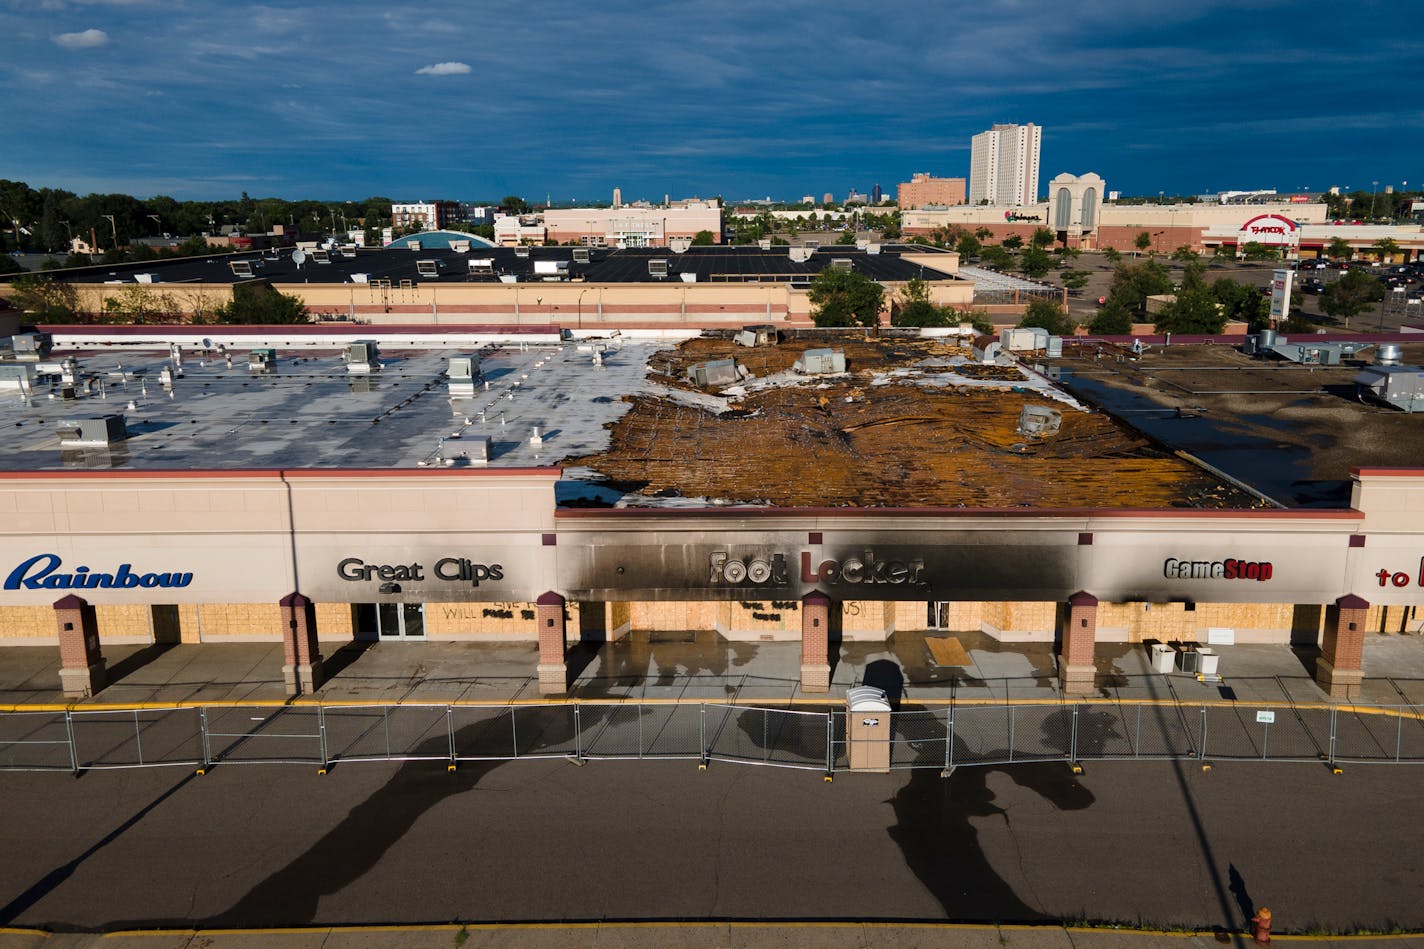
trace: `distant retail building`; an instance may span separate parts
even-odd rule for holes
[[[653,247],[668,246],[669,241],[676,238],[694,239],[702,231],[710,232],[714,243],[722,243],[722,207],[716,200],[678,202],[677,206],[549,209],[541,215],[547,239],[563,244],[571,243],[602,247]]]
[[[408,228],[416,226],[426,230],[437,230],[452,226],[461,216],[461,206],[459,202],[451,201],[429,201],[410,203],[392,203],[392,225],[396,228]]]
[[[967,194],[967,184],[965,178],[946,178],[934,177],[927,173],[914,173],[909,182],[898,183],[897,194],[897,204],[900,210],[909,210],[938,205],[946,207],[965,204]]]
[[[971,143],[971,163],[968,197],[971,204],[987,203],[1000,206],[1017,206],[1037,203],[1041,138],[1042,129],[1032,123],[1023,125],[996,124],[989,130],[973,136]]]

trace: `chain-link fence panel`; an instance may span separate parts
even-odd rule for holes
[[[706,708],[707,758],[803,768],[825,768],[827,760],[827,737],[829,714],[824,712],[803,712],[708,704]]]
[[[1013,736],[1012,709],[1008,705],[954,707],[950,710],[948,722],[951,733],[950,766],[1002,763],[1009,760]]]
[[[201,709],[205,741],[205,763],[324,763],[321,730],[321,711],[315,706],[206,706]]]
[[[523,757],[562,757],[578,755],[578,706],[566,704],[551,705],[521,705],[497,707],[455,706],[451,710],[456,758],[464,760],[495,759],[511,759]]]
[[[1128,705],[1116,704],[1081,704],[1076,707],[1073,752],[1078,760],[1123,759],[1137,757],[1144,706],[1138,704]]]
[[[62,711],[0,713],[0,770],[73,770],[76,766],[73,756],[66,713]]]
[[[911,710],[891,713],[890,764],[891,769],[945,767],[948,753],[949,728],[947,723],[948,715],[947,710]]]
[[[702,724],[702,705],[669,704],[665,705],[580,705],[581,752],[584,757],[609,758],[700,758],[702,754],[701,734]]]
[[[1073,706],[1029,705],[1025,706],[1011,706],[1012,714],[1011,722],[1013,739],[1010,749],[1010,761],[1030,761],[1063,760],[1070,758],[1073,747],[1074,711]]]
[[[451,758],[450,707],[443,705],[396,705],[392,706],[327,706],[322,709],[326,753],[328,761],[385,760],[437,760]]]
[[[199,708],[189,708],[77,711],[71,712],[71,733],[73,737],[76,762],[80,768],[95,769],[182,765],[195,766],[203,761],[202,721]]]
[[[1424,761],[1424,720],[1421,720],[1419,706],[1369,708],[1361,707],[1347,707],[1336,710],[1334,760],[1362,762]]]
[[[1325,710],[1324,728],[1317,732],[1311,726],[1321,724],[1312,713],[1318,710],[1286,708],[1261,709],[1245,706],[1214,705],[1201,707],[1205,719],[1203,755],[1208,758],[1237,759],[1317,760],[1329,753],[1329,710]]]
[[[1184,758],[1198,756],[1202,722],[1200,707],[1163,703],[1142,703],[1136,711],[1135,756],[1153,758]]]

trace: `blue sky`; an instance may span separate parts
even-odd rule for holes
[[[1061,0],[842,2],[838,0],[447,0],[260,4],[225,0],[0,0],[0,177],[74,190],[217,199],[240,194],[337,200],[380,194],[395,198],[607,200],[616,184],[626,199],[713,195],[785,198],[893,187],[916,171],[967,177],[970,136],[996,122],[1035,122],[1043,127],[1041,190],[1055,173],[1096,171],[1125,194],[1192,193],[1226,188],[1424,185],[1424,2]]]

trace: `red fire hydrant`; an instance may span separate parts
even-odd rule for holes
[[[1272,912],[1263,906],[1251,920],[1253,942],[1258,946],[1269,946],[1271,942],[1270,934],[1272,922]]]

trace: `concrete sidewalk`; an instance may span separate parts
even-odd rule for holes
[[[572,949],[624,947],[631,949],[663,949],[670,946],[704,949],[867,949],[878,946],[1049,949],[1206,949],[1217,946],[1251,947],[1254,941],[1240,934],[1067,927],[989,926],[946,924],[853,923],[717,923],[626,923],[323,928],[292,930],[221,931],[217,930],[96,934],[48,934],[15,930],[0,932],[0,949],[214,949]],[[1273,935],[1272,943],[1339,949],[1379,946],[1394,949],[1424,949],[1424,935],[1354,936]]]
[[[569,651],[570,699],[587,700],[840,704],[848,687],[867,680],[895,680],[905,706],[1062,699],[1051,643],[1003,643],[981,632],[956,633],[969,658],[968,666],[937,666],[922,634],[896,633],[885,643],[845,643],[839,648],[829,694],[809,694],[800,689],[799,643],[732,642],[712,634],[635,634],[611,643],[574,645]],[[379,642],[324,644],[326,680],[313,697],[327,703],[431,703],[541,701],[536,677],[537,647],[532,643]],[[81,704],[285,702],[280,643],[245,643],[158,646],[106,646],[109,686]],[[1317,704],[1329,702],[1313,678],[1314,653],[1281,645],[1219,646],[1221,682],[1203,682],[1188,673],[1161,674],[1151,669],[1146,648],[1137,644],[1099,643],[1097,698],[1175,700],[1186,703]],[[1424,635],[1376,634],[1365,640],[1363,705],[1424,704]],[[60,686],[58,650],[50,647],[0,648],[0,706],[66,705]]]

